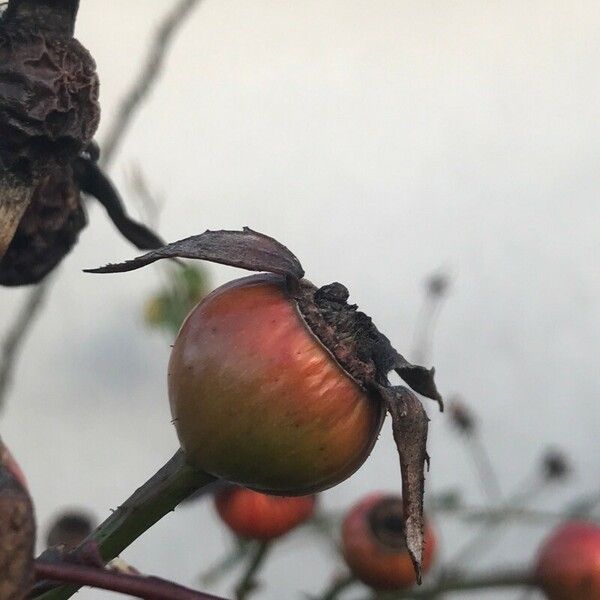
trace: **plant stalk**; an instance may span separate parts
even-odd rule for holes
[[[147,530],[164,516],[175,509],[178,504],[199,489],[204,488],[208,491],[210,484],[218,481],[213,477],[186,464],[182,450],[178,450],[176,454],[145,483],[139,488],[82,542],[73,552],[74,556],[91,542],[95,542],[103,561],[108,562],[117,556]],[[67,600],[80,588],[76,585],[62,585],[38,596],[38,600]]]

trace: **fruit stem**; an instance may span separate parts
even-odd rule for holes
[[[108,562],[117,556],[141,535],[164,516],[175,509],[178,504],[201,488],[209,491],[211,484],[217,481],[214,477],[191,467],[186,463],[183,452],[179,449],[173,457],[139,488],[101,524],[73,551],[75,555],[91,542],[95,542],[103,560]],[[64,600],[71,597],[80,587],[73,585],[63,585],[37,597],[41,600]]]
[[[245,600],[256,589],[257,585],[255,578],[266,557],[268,552],[272,546],[272,542],[268,541],[264,541],[259,543],[258,543],[248,564],[244,574],[240,582],[236,588],[236,596],[237,600]]]

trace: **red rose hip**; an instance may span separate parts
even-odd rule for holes
[[[215,497],[215,505],[220,517],[235,534],[245,538],[265,541],[274,539],[287,533],[310,518],[314,512],[317,497],[313,495],[298,497],[285,497],[266,495],[246,488],[236,487],[220,491]]]
[[[574,521],[562,525],[552,533],[550,537],[542,544],[536,561],[536,578],[540,586],[549,600],[600,600],[600,528],[597,524],[580,521]]]
[[[187,461],[198,469],[253,489],[288,496],[316,493],[347,479],[364,461],[374,445],[386,411],[390,413],[401,466],[407,546],[418,577],[422,557],[424,472],[428,419],[423,406],[412,390],[441,403],[431,370],[407,362],[357,305],[348,303],[349,291],[337,281],[318,288],[305,278],[301,263],[285,246],[265,235],[246,228],[242,231],[210,231],[168,244],[133,260],[92,270],[101,273],[128,272],[164,258],[196,258],[267,273],[234,281],[209,294],[187,317],[175,342],[169,364],[169,397],[174,424]],[[410,387],[391,384],[387,375],[394,370]]]
[[[310,331],[286,291],[284,279],[273,275],[259,275],[237,280],[219,288],[198,305],[187,318],[174,345],[169,365],[169,396],[174,423],[183,449],[191,462],[209,473],[258,490],[294,495],[323,490],[344,480],[363,463],[375,443],[384,415],[382,404],[364,391],[346,374],[328,351]]]
[[[416,582],[416,577],[405,539],[402,500],[399,496],[376,493],[368,496],[352,508],[343,521],[342,530],[342,548],[345,560],[351,571],[356,578],[376,590],[391,590],[411,588]],[[422,570],[425,574],[432,565],[436,549],[436,538],[430,525],[425,522],[424,547],[422,562]]]

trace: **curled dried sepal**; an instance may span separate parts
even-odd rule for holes
[[[92,145],[88,145],[89,157],[80,156],[74,161],[73,168],[75,179],[80,187],[81,191],[94,197],[104,206],[110,218],[123,236],[140,250],[155,249],[164,246],[164,241],[144,225],[133,220],[127,215],[121,198],[116,188],[94,160],[96,148]]]
[[[395,387],[381,387],[379,391],[392,418],[393,435],[399,452],[402,481],[403,510],[405,525],[406,544],[414,566],[418,583],[421,583],[421,576],[424,536],[423,498],[424,492],[424,467],[428,460],[426,445],[429,420],[421,403],[411,390],[402,386]]]
[[[7,459],[11,453],[4,453],[4,446],[0,443],[2,450],[2,463],[0,467],[0,598],[10,600],[24,598],[30,590],[33,580],[33,558],[35,539],[35,525],[32,502],[25,488],[13,472],[14,468]]]
[[[13,239],[21,219],[31,202],[35,189],[31,182],[22,181],[18,178],[6,172],[0,173],[0,258],[1,260]]]
[[[241,268],[252,271],[273,272],[299,281],[304,275],[304,271],[297,257],[281,243],[268,236],[244,227],[243,231],[207,231],[201,234],[168,244],[139,257],[122,263],[112,264],[99,268],[85,270],[92,273],[114,273],[132,271],[164,258],[182,258],[199,259]]]
[[[400,377],[416,392],[426,397],[437,401],[442,412],[444,407],[442,397],[437,389],[434,378],[435,372],[435,368],[427,369],[421,366],[412,364],[406,360],[403,356],[395,351],[395,360],[393,368]]]

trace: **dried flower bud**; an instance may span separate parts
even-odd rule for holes
[[[542,465],[545,478],[549,480],[560,480],[565,478],[571,473],[571,466],[565,454],[555,449],[550,449],[544,454],[542,461]]]
[[[2,452],[3,463],[0,467],[0,598],[8,600],[19,600],[25,597],[31,587],[33,580],[33,558],[35,539],[35,523],[31,499],[20,481],[18,473],[13,472],[15,461],[4,463],[11,454]],[[0,441],[1,449],[5,448]]]
[[[426,287],[428,295],[435,297],[440,297],[444,296],[449,286],[449,279],[447,275],[443,273],[439,273],[431,276],[427,279],[426,283]]]
[[[448,411],[450,416],[451,422],[456,428],[460,432],[466,435],[470,435],[474,432],[476,425],[475,417],[471,410],[460,400],[455,398],[448,403]]]
[[[47,535],[46,540],[48,547],[60,545],[65,546],[65,550],[68,551],[76,547],[90,534],[94,527],[94,519],[84,511],[67,511],[61,514],[54,520],[49,529]]]

